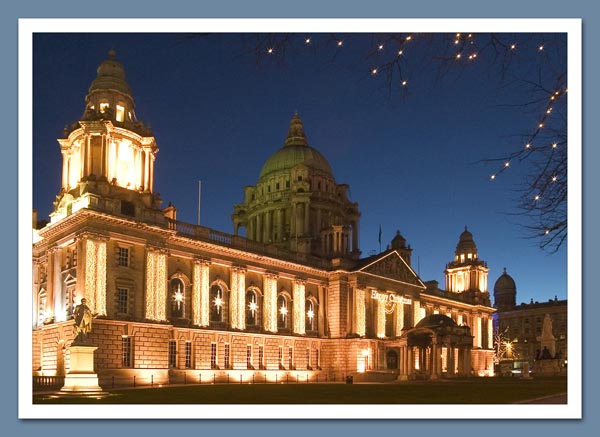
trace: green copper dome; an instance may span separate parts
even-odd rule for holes
[[[284,146],[267,159],[260,172],[259,179],[273,172],[290,170],[297,165],[303,164],[312,169],[332,176],[332,171],[330,165],[322,154],[315,149],[309,146],[303,128],[302,122],[296,113],[291,121],[289,131]]]

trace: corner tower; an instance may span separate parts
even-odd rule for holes
[[[474,241],[472,233],[468,231],[465,225],[465,229],[459,238],[459,241],[456,247],[454,260],[447,264],[445,271],[446,285],[446,289],[454,293],[475,292],[488,294],[488,272],[487,263],[478,258],[478,254],[477,247]]]
[[[161,201],[159,195],[153,191],[154,163],[158,148],[150,128],[136,118],[134,102],[130,88],[125,79],[125,72],[122,65],[115,57],[115,52],[111,50],[108,58],[97,68],[97,76],[90,85],[84,111],[79,121],[65,128],[64,137],[58,140],[62,156],[62,176],[61,189],[54,203],[54,210],[51,214],[51,222],[55,222],[82,208],[90,208],[113,214],[155,220],[163,215],[160,209]]]
[[[506,273],[506,268],[504,268],[503,274],[499,277],[494,286],[494,306],[500,311],[509,311],[514,309],[516,305],[516,285],[514,279]]]
[[[309,145],[300,117],[296,113],[292,118],[284,146],[267,159],[261,170],[257,185],[245,187],[243,202],[234,206],[233,221],[236,236],[240,227],[244,227],[248,239],[285,248],[289,250],[330,258],[343,258],[358,259],[360,252],[358,246],[358,235],[359,217],[358,204],[348,200],[348,185],[336,183],[330,165],[321,153]]]

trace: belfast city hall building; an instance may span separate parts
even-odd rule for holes
[[[177,210],[171,203],[165,208],[155,189],[154,170],[158,149],[150,128],[135,117],[133,97],[122,66],[111,51],[91,84],[81,119],[65,129],[63,138],[58,139],[62,161],[62,180],[49,221],[38,227],[34,212],[32,340],[33,376],[59,376],[69,374],[75,308],[85,298],[94,318],[88,341],[96,347],[93,364],[102,385],[135,379],[139,384],[218,381],[339,381],[348,376],[365,381],[411,380],[493,375],[493,313],[488,292],[488,267],[480,258],[472,234],[464,228],[453,255],[450,247],[443,287],[435,281],[423,282],[411,265],[411,248],[399,231],[384,252],[365,258],[359,257],[359,206],[348,199],[349,186],[337,183],[327,159],[308,143],[300,117],[294,114],[284,144],[263,164],[256,185],[244,187],[243,201],[233,207],[233,235],[177,220]]]

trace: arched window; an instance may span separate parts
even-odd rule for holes
[[[259,302],[259,298],[258,293],[254,290],[248,290],[246,294],[246,325],[249,327],[254,327],[259,325],[260,307]]]
[[[307,332],[313,332],[317,330],[317,312],[315,303],[310,299],[305,300],[305,328]]]
[[[170,314],[172,318],[183,318],[185,313],[184,311],[185,295],[185,286],[181,279],[177,278],[173,278],[170,282],[169,300]]]
[[[290,325],[289,320],[290,316],[289,309],[289,303],[287,297],[282,294],[278,296],[277,303],[277,325],[278,329],[283,330],[288,329]]]
[[[223,322],[223,314],[225,302],[222,288],[218,285],[213,285],[210,290],[210,322]]]

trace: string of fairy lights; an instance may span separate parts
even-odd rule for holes
[[[532,39],[526,42],[508,34],[501,35],[465,33],[458,32],[454,34],[442,34],[447,41],[446,53],[438,59],[450,67],[457,64],[467,66],[481,59],[482,55],[491,51],[497,58],[501,52],[509,62],[518,57],[522,59],[538,54],[542,56],[546,55],[551,44],[540,35],[538,43]],[[541,154],[550,152],[546,168],[552,162],[553,154],[566,146],[566,140],[547,140],[546,136],[551,132],[548,128],[556,111],[556,105],[566,99],[568,89],[565,84],[559,83],[553,90],[544,90],[546,94],[545,102],[539,102],[542,106],[538,120],[523,145],[503,159],[494,159],[502,162],[499,168],[488,177],[492,182],[510,169],[513,161],[517,160],[521,161],[525,160],[535,153]],[[387,34],[375,35],[366,58],[372,63],[367,72],[372,77],[386,76],[390,86],[395,85],[406,91],[409,85],[409,79],[406,73],[407,54],[411,52],[411,44],[416,39],[426,39],[427,34]],[[561,174],[557,168],[543,175],[548,181],[541,181],[537,177],[530,188],[534,191],[531,197],[531,210],[542,204],[545,196],[552,185],[566,184],[566,168]],[[287,35],[271,41],[267,38],[266,54],[272,56],[283,50],[291,38]],[[348,45],[350,38],[331,34],[326,42],[338,50],[352,48],[352,44]],[[547,235],[556,230],[562,230],[561,224],[555,225],[551,223],[546,225],[543,234]],[[314,46],[316,39],[311,35],[306,35],[301,38],[304,46]]]

